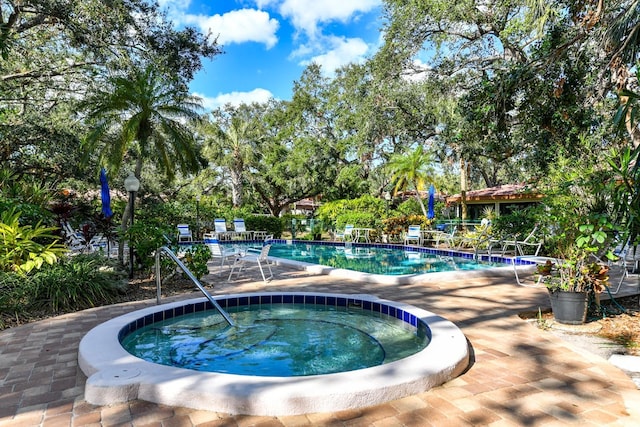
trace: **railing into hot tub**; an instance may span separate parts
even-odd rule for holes
[[[213,298],[210,293],[206,291],[206,290],[199,281],[193,274],[175,254],[172,250],[165,246],[163,246],[156,251],[155,267],[156,275],[157,297],[157,303],[160,304],[161,300],[161,270],[160,259],[163,252],[167,254],[189,278],[193,281],[196,286],[223,317],[229,325],[233,327],[235,325],[231,318]]]

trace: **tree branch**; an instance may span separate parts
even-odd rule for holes
[[[10,74],[2,76],[0,76],[0,81],[7,81],[30,78],[37,78],[45,76],[51,77],[52,76],[58,76],[63,75],[67,73],[72,70],[83,67],[93,65],[98,65],[98,62],[82,62],[78,63],[74,63],[67,67],[56,70],[31,70],[19,73]]]

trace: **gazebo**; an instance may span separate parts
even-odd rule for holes
[[[483,210],[487,208],[492,208],[497,215],[504,214],[509,212],[514,209],[528,206],[541,201],[544,195],[523,183],[517,184],[508,184],[477,190],[471,190],[466,192],[465,196],[467,207],[467,215],[469,220],[481,219]],[[457,217],[461,217],[462,194],[455,194],[446,199],[447,206],[456,207]]]

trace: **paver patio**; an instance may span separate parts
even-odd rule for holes
[[[105,407],[94,406],[83,400],[85,377],[77,365],[78,345],[83,335],[94,326],[113,317],[154,304],[155,300],[122,304],[92,309],[26,325],[0,332],[0,426],[192,426],[294,426],[317,425],[344,426],[466,426],[489,425],[494,426],[587,425],[640,426],[640,392],[625,374],[600,357],[572,347],[568,343],[519,319],[517,313],[549,306],[546,290],[516,286],[513,276],[461,277],[446,281],[429,281],[408,285],[386,285],[356,282],[327,276],[312,276],[307,273],[279,266],[275,268],[276,279],[267,284],[257,280],[257,268],[231,282],[211,276],[214,286],[211,292],[217,294],[256,291],[313,291],[368,294],[411,304],[440,314],[458,325],[469,340],[473,360],[467,371],[453,381],[421,394],[358,410],[280,417],[233,415],[165,406],[139,401]],[[165,300],[194,298],[194,293]]]

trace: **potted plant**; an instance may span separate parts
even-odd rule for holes
[[[614,229],[603,216],[594,223],[580,225],[578,229],[578,237],[566,248],[562,257],[555,264],[548,260],[546,264],[538,266],[538,273],[544,276],[543,281],[548,289],[553,313],[556,320],[561,323],[574,324],[583,324],[586,320],[587,310],[590,296],[595,297],[605,289],[608,281],[608,272],[609,268],[604,260],[611,260],[615,257],[610,249],[611,239],[609,232]]]

